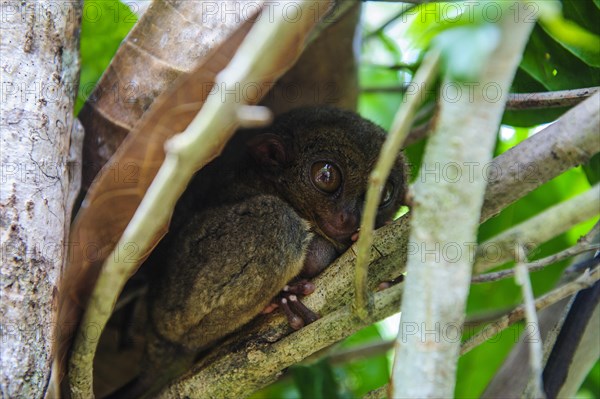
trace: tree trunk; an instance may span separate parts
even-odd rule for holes
[[[1,37],[2,59],[2,99],[0,110],[2,179],[0,189],[0,202],[2,253],[0,276],[0,304],[2,343],[0,351],[0,381],[3,398],[43,398],[50,377],[51,353],[58,292],[56,287],[66,253],[66,236],[70,222],[72,203],[79,188],[82,129],[75,121],[73,109],[79,75],[79,33],[81,14],[81,2],[12,1],[2,3],[2,33]]]

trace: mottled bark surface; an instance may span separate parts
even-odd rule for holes
[[[3,398],[30,398],[43,397],[50,376],[51,348],[56,310],[57,291],[56,286],[65,255],[65,237],[70,218],[73,195],[78,189],[80,160],[75,144],[70,152],[71,142],[81,144],[81,130],[79,126],[74,127],[73,107],[79,72],[78,49],[81,3],[75,1],[66,3],[43,1],[29,2],[11,1],[2,3],[1,51],[2,91],[0,125],[2,132],[0,139],[2,175],[0,194],[0,219],[1,233],[0,304],[2,343],[0,347],[0,381]]]

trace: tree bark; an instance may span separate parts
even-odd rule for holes
[[[21,397],[34,398],[43,397],[50,377],[51,351],[58,293],[56,285],[65,257],[65,244],[73,201],[79,188],[82,129],[75,121],[72,111],[79,77],[79,33],[81,14],[81,2],[23,1],[9,1],[2,4],[2,33],[1,37],[2,59],[2,99],[0,110],[2,182],[0,188],[1,241],[0,304],[2,343],[0,351],[0,382],[3,397]]]

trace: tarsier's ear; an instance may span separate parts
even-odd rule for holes
[[[257,163],[266,168],[276,168],[281,167],[289,160],[286,147],[281,137],[270,133],[266,133],[255,136],[247,142],[250,153]]]

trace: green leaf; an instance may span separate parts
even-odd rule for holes
[[[360,398],[370,391],[382,386],[388,382],[389,378],[389,362],[386,353],[372,355],[363,359],[353,360],[335,368],[342,386],[352,393],[351,398]],[[379,330],[374,324],[359,331],[348,338],[340,345],[340,348],[348,348],[355,347],[382,340]]]
[[[594,0],[594,2],[577,0],[563,0],[562,5],[562,11],[565,18],[573,21],[585,29],[597,35],[600,35],[600,24],[598,23],[600,16],[600,0]]]
[[[110,62],[123,40],[138,19],[129,7],[118,1],[102,1],[86,0],[84,5],[80,41],[81,65],[79,91],[74,112],[77,114],[92,91],[95,85]]]
[[[392,65],[398,63],[403,59],[398,44],[392,39],[384,33],[380,33],[371,40],[363,42],[361,58],[367,60],[371,63],[376,63],[384,65]]]
[[[590,184],[590,185],[594,185],[600,181],[600,153],[597,153],[592,157],[588,163],[582,166],[585,174]]]
[[[389,130],[395,114],[402,102],[403,95],[401,92],[395,93],[391,92],[375,92],[371,93],[361,93],[359,99],[358,110],[360,114],[381,126],[385,129]],[[361,66],[359,69],[359,81],[361,87],[385,87],[396,86],[400,87],[404,82],[400,77],[399,72],[383,68],[379,68],[367,66]]]
[[[444,65],[444,69],[451,79],[455,79],[459,81],[470,82],[478,80],[487,63],[488,56],[496,49],[500,39],[500,32],[498,26],[491,24],[484,24],[475,26],[464,26],[443,31],[433,40],[432,45],[441,50],[442,58]]]
[[[580,388],[575,397],[583,399],[584,398],[597,399],[600,395],[600,362],[596,362],[596,363],[589,372],[588,376]]]
[[[342,379],[343,385],[347,387],[352,393],[352,398],[358,398],[362,397],[370,391],[386,384],[389,380],[389,363],[386,354],[380,354],[364,359],[351,362],[339,368]]]
[[[540,82],[535,79],[521,67],[519,67],[516,72],[510,91],[514,93],[523,93],[542,92],[548,90]]]
[[[561,44],[573,54],[589,65],[597,67],[600,67],[600,37],[597,35],[583,28],[574,22],[563,18],[562,15],[554,14],[555,15],[544,16],[539,20],[544,30],[555,40]],[[583,1],[580,3],[587,3]]]
[[[291,368],[293,377],[303,399],[334,399],[343,398],[338,393],[340,390],[332,368],[326,360],[319,360],[318,362],[309,366],[301,365],[296,365]]]
[[[378,328],[374,325],[371,325],[360,330],[344,340],[340,346],[340,348],[344,348],[344,349],[362,345],[369,342],[378,341],[382,339],[381,335]]]
[[[456,398],[475,398],[480,397],[488,383],[502,363],[516,339],[523,330],[522,326],[517,324],[503,331],[496,337],[469,352],[465,355],[459,358],[458,365],[455,391],[454,393]],[[494,289],[500,293],[505,293],[501,289],[494,287]]]
[[[554,40],[537,25],[533,31],[526,49],[520,67],[548,90],[552,91],[597,86],[600,84],[600,76],[598,68],[590,67],[572,54]]]
[[[409,22],[409,26],[406,32],[406,38],[410,41],[410,45],[415,48],[423,49],[428,47],[431,41],[442,32],[448,29],[475,24],[480,24],[485,22],[485,14],[482,12],[474,12],[470,6],[466,7],[461,1],[454,4],[451,2],[434,2],[432,3],[423,3],[410,12],[413,17]]]
[[[395,114],[402,103],[402,95],[393,93],[364,93],[359,98],[358,110],[361,115],[379,125],[388,131],[391,126]]]

